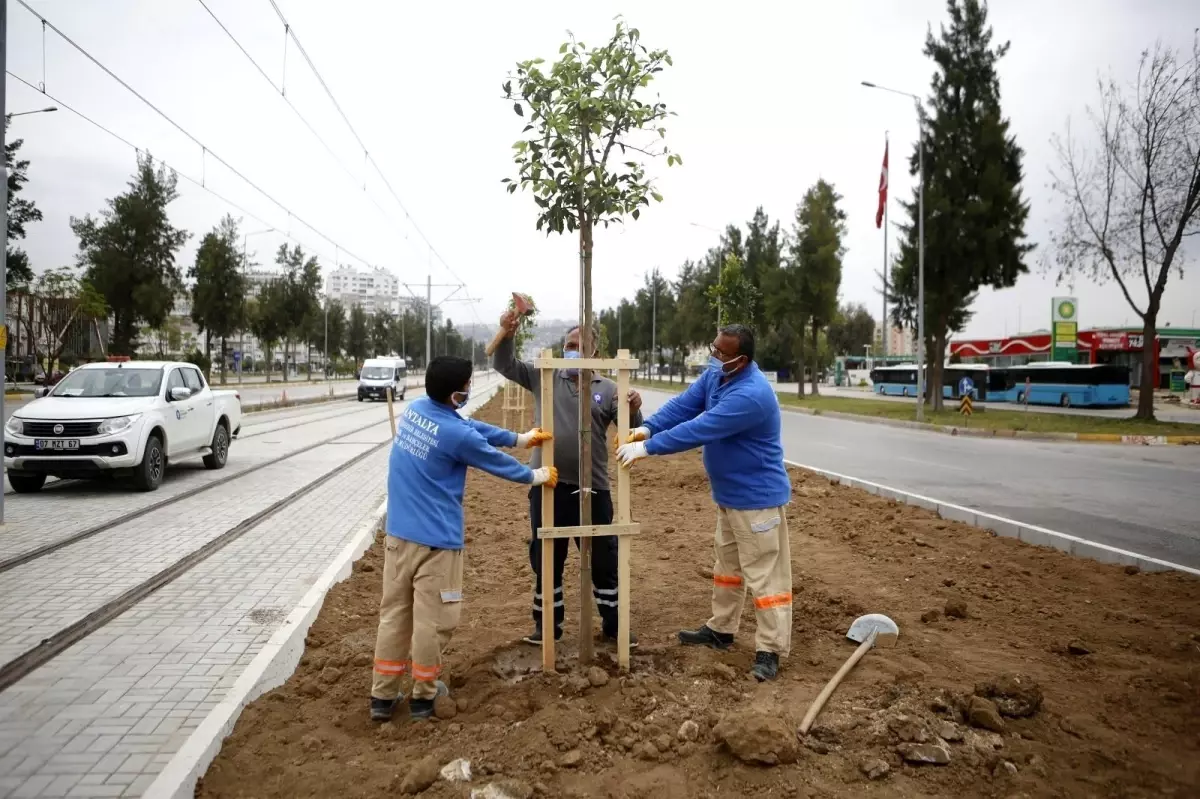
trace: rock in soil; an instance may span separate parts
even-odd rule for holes
[[[944,610],[945,615],[949,618],[957,618],[964,619],[968,618],[968,610],[965,601],[958,599],[954,599],[947,601]]]
[[[519,780],[501,780],[487,785],[480,789],[472,789],[470,795],[471,799],[531,799],[534,793],[533,789],[526,783]]]
[[[681,741],[696,741],[699,735],[699,725],[694,721],[689,719],[684,721],[681,725],[677,733],[677,738]]]
[[[945,765],[950,762],[950,751],[946,744],[939,742],[937,743],[907,743],[899,744],[896,750],[906,762],[917,764],[926,764]]]
[[[743,762],[773,765],[792,763],[796,760],[798,749],[794,734],[787,724],[777,716],[754,711],[744,711],[725,716],[716,726],[713,731],[715,737]]]
[[[453,719],[457,714],[457,705],[456,700],[448,696],[437,696],[434,701],[433,708],[434,714],[438,719],[445,720]]]
[[[1043,693],[1039,684],[1030,677],[1022,675],[1004,674],[994,680],[976,685],[974,694],[990,699],[1002,715],[1017,718],[1032,716],[1040,709],[1043,699]]]
[[[950,742],[958,742],[963,740],[963,733],[956,723],[946,721],[942,721],[938,726],[938,736],[944,740]]]
[[[409,794],[418,794],[433,785],[439,777],[440,769],[438,760],[432,756],[427,756],[411,768],[399,786],[402,793]]]
[[[577,749],[572,749],[564,754],[559,761],[559,765],[564,768],[575,768],[579,766],[582,761],[582,753]]]
[[[900,741],[922,743],[928,741],[928,734],[921,720],[912,716],[900,715],[889,720],[888,725],[889,729]]]
[[[602,669],[596,666],[591,666],[587,672],[587,677],[591,686],[596,687],[601,687],[605,685],[609,682],[609,674]]]
[[[930,623],[935,622],[941,617],[941,612],[936,609],[929,609],[922,613],[921,618],[922,623]]]
[[[889,764],[885,761],[879,758],[869,758],[862,761],[859,766],[860,771],[870,780],[878,780],[887,775],[890,770]]]
[[[1073,639],[1067,643],[1067,650],[1069,654],[1082,656],[1091,654],[1092,651],[1085,643],[1078,639]]]
[[[969,701],[966,711],[967,722],[972,726],[996,732],[1003,732],[1006,728],[1005,723],[994,703],[980,696],[972,696]]]

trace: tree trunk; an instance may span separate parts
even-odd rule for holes
[[[938,330],[932,341],[932,357],[927,359],[928,373],[933,378],[926,387],[927,393],[930,397],[932,410],[936,412],[944,410],[944,393],[943,389],[944,377],[944,354],[946,343],[946,336],[945,327],[941,325],[939,320]]]
[[[1143,344],[1142,375],[1136,414],[1134,418],[1151,421],[1155,419],[1154,410],[1154,392],[1157,387],[1158,371],[1156,339],[1156,321],[1158,309],[1157,302],[1152,298],[1143,319]]]
[[[292,343],[290,338],[285,338],[283,345],[282,376],[285,383],[289,381],[289,360]]]
[[[803,322],[800,326],[797,338],[798,351],[797,353],[796,376],[798,387],[798,391],[797,396],[802,399],[805,397],[805,383],[806,357],[804,342],[804,325]]]
[[[812,327],[812,346],[814,354],[812,373],[812,396],[819,396],[819,364],[820,360],[819,343],[819,321],[814,317],[811,323]]]
[[[222,335],[221,340],[220,376],[220,382],[223,386],[226,382],[226,364],[225,360],[226,344],[226,337]]]

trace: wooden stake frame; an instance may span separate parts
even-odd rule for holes
[[[515,426],[524,426],[525,392],[516,382],[506,380],[502,394],[503,428],[508,429],[517,429],[509,424],[511,411],[516,413],[514,422]]]
[[[591,537],[599,535],[616,535],[618,544],[618,617],[617,648],[619,669],[628,672],[630,665],[630,536],[640,532],[640,525],[632,522],[631,516],[629,471],[617,466],[614,524],[565,527],[554,527],[554,488],[542,485],[542,525],[536,533],[541,542],[542,608],[542,659],[544,672],[555,672],[554,601],[553,584],[555,539],[577,537],[589,543]],[[638,360],[630,357],[629,350],[619,350],[615,359],[576,359],[554,358],[551,350],[544,350],[533,364],[540,371],[541,385],[542,429],[553,434],[554,370],[588,368],[594,371],[617,371],[618,419],[618,442],[624,442],[630,431],[630,411],[628,399],[631,372],[639,368]],[[591,652],[592,594],[590,560],[581,567],[580,624],[580,657],[585,663]],[[554,466],[553,446],[542,447],[542,466]],[[590,548],[581,547],[581,559],[590,554]]]

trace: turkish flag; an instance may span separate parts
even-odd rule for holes
[[[888,186],[888,145],[885,141],[885,151],[882,166],[878,191],[878,204],[876,216],[876,226],[880,229],[884,217],[887,200]]]

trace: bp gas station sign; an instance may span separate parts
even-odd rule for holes
[[[1077,299],[1073,297],[1052,297],[1051,360],[1075,362],[1077,349],[1078,324]]]

